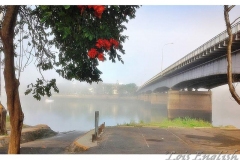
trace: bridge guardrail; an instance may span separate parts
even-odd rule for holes
[[[176,67],[177,64],[182,64],[187,61],[203,52],[211,48],[212,47],[213,47],[217,44],[222,42],[226,40],[228,37],[227,31],[226,30],[224,31],[219,34],[202,45],[193,51],[188,54],[184,57],[179,60],[164,70],[162,71],[162,75],[166,74],[167,72]],[[232,28],[232,33],[235,34],[240,31],[240,23],[235,24]],[[199,50],[204,50],[201,52],[199,52]],[[197,51],[197,55],[196,53]]]
[[[215,45],[225,41],[228,37],[227,31],[225,30],[202,45],[179,60],[161,72],[156,75],[141,86],[138,90],[150,83],[154,81],[155,79],[165,75],[173,70],[180,68],[185,65],[191,62],[196,59],[198,59],[198,57],[204,54],[205,56],[210,48],[217,46]],[[240,30],[240,22],[239,22],[232,26],[232,34],[237,34]]]

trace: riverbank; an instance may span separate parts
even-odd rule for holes
[[[186,128],[203,127],[209,127],[207,128],[213,127],[211,123],[207,121],[201,120],[203,119],[197,119],[188,117],[184,117],[182,118],[176,118],[172,120],[167,119],[167,118],[163,120],[160,122],[149,122],[147,123],[143,121],[136,122],[134,121],[129,122],[131,123],[118,124],[118,126],[131,126],[140,127],[144,126],[165,128],[172,127],[181,127]],[[232,126],[232,127],[236,128],[233,126]]]
[[[240,137],[239,139],[240,130],[233,128],[215,128],[217,127],[207,128],[200,127],[192,128],[173,127],[165,128],[145,126],[114,126],[112,127],[106,127],[97,141],[92,142],[92,134],[94,130],[92,130],[86,133],[75,131],[58,134],[49,138],[42,138],[37,140],[24,143],[21,144],[21,154],[169,154],[173,152],[179,154],[186,154],[184,153],[193,154],[199,153],[210,154],[216,154],[221,153],[230,154],[235,153],[239,154],[238,150],[240,150]],[[7,146],[3,147],[0,147],[0,154],[7,154]],[[23,129],[23,132],[32,132],[34,127],[28,129],[30,130]]]
[[[21,143],[25,143],[30,141],[34,141],[35,140],[49,137],[54,136],[58,133],[54,131],[48,126],[43,124],[39,124],[41,125],[32,126],[24,125],[23,130],[22,128]],[[10,132],[9,125],[7,122],[7,125],[8,135],[0,135],[0,148],[3,147],[7,147],[9,143],[9,138]]]

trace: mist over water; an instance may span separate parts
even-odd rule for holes
[[[55,131],[61,132],[75,130],[84,131],[88,131],[94,128],[94,117],[95,111],[99,111],[99,120],[100,124],[105,122],[107,126],[113,126],[120,124],[128,123],[132,121],[137,122],[141,121],[148,122],[152,122],[161,121],[167,117],[167,106],[155,105],[141,101],[135,100],[93,99],[79,98],[67,96],[56,96],[49,98],[44,98],[40,101],[35,100],[31,95],[27,96],[23,95],[20,97],[23,111],[25,116],[24,120],[24,124],[30,125],[45,124],[49,126]],[[240,107],[230,95],[227,84],[223,86],[212,89],[212,124],[215,126],[221,126],[232,125],[240,129]],[[1,103],[7,108],[6,103],[6,97],[2,97]]]
[[[237,103],[232,97],[229,91],[228,86],[229,85],[226,85],[212,89],[212,120],[213,120],[212,124],[215,126],[221,126],[232,125],[238,128],[240,128],[240,105],[237,104]],[[238,94],[239,96],[240,94],[239,86],[236,86],[236,90]]]
[[[155,121],[160,121],[167,117],[167,112],[166,107],[160,107],[147,104],[139,101],[131,100],[125,100],[125,101],[113,99],[87,99],[72,97],[59,97],[58,96],[48,99],[44,99],[39,102],[29,97],[22,97],[22,105],[23,111],[25,115],[24,123],[29,125],[46,124],[51,127],[54,131],[58,131],[60,132],[73,130],[88,131],[94,128],[94,119],[95,111],[99,111],[99,122],[101,125],[104,121],[107,126],[114,126],[120,124],[128,123],[132,121],[137,122],[142,121],[146,122]]]

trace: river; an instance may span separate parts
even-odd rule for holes
[[[136,122],[143,121],[143,122],[160,121],[167,118],[167,113],[166,106],[152,105],[141,101],[133,100],[99,99],[93,99],[79,98],[67,96],[57,96],[49,98],[43,98],[40,102],[29,96],[22,95],[21,100],[22,108],[25,115],[24,123],[29,125],[46,124],[51,127],[55,131],[61,132],[75,130],[84,131],[88,131],[94,128],[94,117],[95,111],[99,111],[99,120],[100,124],[104,122],[106,123],[106,126],[113,126],[120,124],[128,123],[132,121]],[[225,86],[216,88],[212,90],[212,124],[215,126],[221,126],[232,125],[240,129],[240,106],[232,99],[230,94],[226,85]],[[6,107],[6,100],[2,100],[2,104]]]
[[[118,124],[122,124],[132,122],[137,122],[144,121],[142,122],[159,121],[165,119],[167,115],[167,111],[165,106],[161,107],[147,104],[139,101],[133,100],[102,99],[78,98],[74,96],[70,97],[70,96],[65,97],[63,96],[57,96],[50,98],[46,99],[46,98],[41,101],[37,101],[29,97],[22,97],[22,105],[23,111],[25,115],[24,123],[30,125],[42,124],[46,124],[51,127],[55,131],[60,131],[58,132],[69,131],[74,130],[87,131],[94,128],[94,119],[95,111],[99,111],[99,122],[101,125],[104,121],[107,126],[114,126]]]

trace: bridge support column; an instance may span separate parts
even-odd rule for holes
[[[144,102],[150,102],[151,100],[151,95],[149,94],[144,94]]]
[[[198,118],[206,120],[211,122],[212,120],[212,95],[211,91],[174,91],[170,90],[168,93],[168,118],[171,119],[179,117],[185,117]]]
[[[167,102],[168,98],[168,94],[166,93],[153,93],[152,92],[151,97],[150,101],[151,99],[151,104],[165,104],[166,105],[168,101]]]

